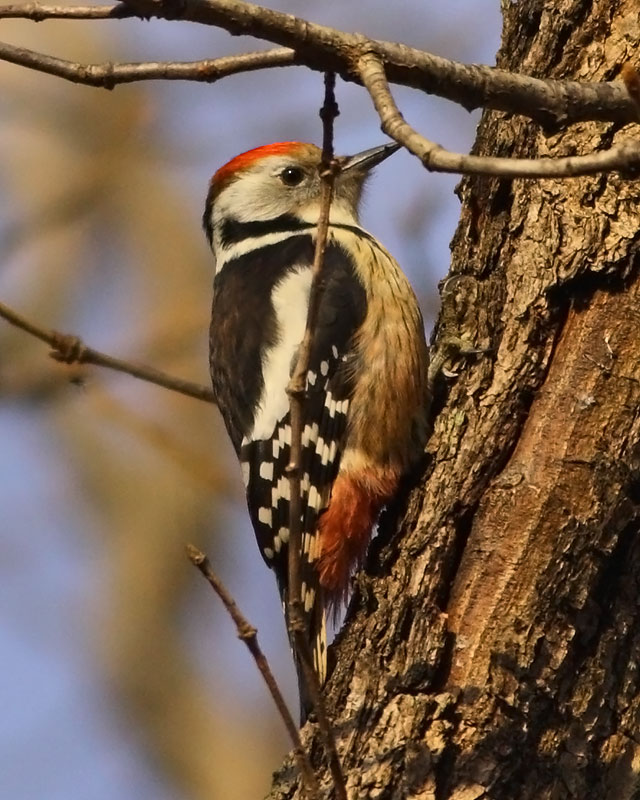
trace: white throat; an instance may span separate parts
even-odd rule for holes
[[[280,209],[279,214],[269,216],[252,214],[249,219],[242,209],[237,217],[233,209],[233,203],[229,201],[215,204],[213,212],[213,231],[212,248],[216,261],[216,271],[220,270],[229,261],[239,257],[259,247],[266,247],[280,242],[301,231],[293,225],[289,228],[270,231],[268,224],[270,220],[276,220],[284,215],[289,215],[309,226],[308,232],[313,233],[320,215],[321,205],[319,200],[313,200],[300,210]],[[224,224],[228,218],[240,223],[265,222],[263,229],[238,241],[224,242],[222,235]],[[355,226],[360,227],[357,213],[344,200],[337,200],[331,205],[329,224]],[[225,192],[220,199],[224,199]]]

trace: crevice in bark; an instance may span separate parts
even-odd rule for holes
[[[440,709],[437,715],[437,722],[442,726],[442,730],[447,731],[444,745],[434,761],[434,789],[433,794],[434,800],[448,800],[456,784],[456,780],[459,776],[460,758],[464,761],[469,757],[473,758],[473,753],[463,754],[460,746],[447,734],[457,728],[461,719],[458,713],[458,699],[452,694]]]
[[[459,753],[459,748],[450,742],[445,748],[438,760],[435,772],[435,783],[434,800],[446,800],[450,797],[453,781],[453,777],[455,773],[457,760]]]
[[[576,673],[583,667],[585,662],[595,655],[599,644],[604,634],[611,626],[614,619],[613,608],[620,594],[621,585],[628,579],[627,569],[633,553],[633,547],[637,544],[638,520],[635,516],[619,534],[610,554],[605,556],[600,552],[601,566],[595,578],[588,602],[588,611],[579,618],[582,610],[573,608],[571,622],[579,635],[574,638],[566,659],[568,673]]]
[[[455,533],[446,566],[449,577],[443,580],[439,591],[435,598],[435,602],[440,609],[445,611],[448,605],[452,587],[452,577],[457,572],[472,529],[474,519],[478,506],[478,502],[466,508],[460,507],[452,509],[452,516]]]
[[[443,691],[447,684],[451,669],[452,661],[455,648],[455,634],[447,630],[444,637],[444,640],[438,664],[432,678],[430,687],[432,691],[437,692]]]
[[[397,493],[391,502],[383,509],[378,522],[375,535],[370,544],[366,555],[365,566],[367,576],[380,577],[387,574],[386,564],[396,558],[398,545],[406,528],[410,524],[410,520],[406,519],[412,494],[418,487],[422,486],[428,481],[431,465],[426,452],[422,461],[422,468],[416,467],[413,473],[403,478]],[[364,588],[358,579],[355,589]]]
[[[472,528],[474,519],[478,506],[478,502],[466,508],[454,510],[453,515],[455,530],[454,538],[446,561],[443,565],[443,574],[439,586],[439,590],[436,594],[434,600],[435,604],[441,611],[446,612],[453,584],[453,577],[456,573],[461,562]],[[432,692],[440,692],[444,690],[449,677],[455,646],[455,635],[448,630],[445,634],[437,665],[432,677],[430,688]]]
[[[629,250],[623,259],[617,262],[606,262],[606,270],[594,271],[594,265],[586,264],[584,269],[565,281],[549,286],[545,293],[550,311],[555,314],[557,319],[564,320],[572,307],[578,310],[585,310],[589,305],[597,292],[603,291],[609,294],[615,294],[627,291],[630,285],[636,280],[640,261],[640,231],[634,234]],[[565,322],[561,323],[559,330]]]
[[[492,216],[496,217],[502,214],[508,215],[510,213],[513,200],[513,196],[512,187],[513,181],[509,179],[498,179],[496,182],[496,188],[491,199],[491,203],[489,208],[489,212]]]
[[[552,71],[554,67],[561,66],[567,55],[568,45],[574,35],[576,30],[572,20],[564,19],[558,27],[558,32],[550,58],[549,66]],[[576,25],[580,25],[586,15],[587,11],[585,2],[581,7],[578,13],[583,19],[576,19]]]
[[[600,25],[605,24],[603,20],[593,19],[593,0],[578,0],[572,11],[570,16],[562,14],[563,18],[563,23],[559,29],[559,33],[555,43],[551,66],[550,74],[559,75],[571,74],[578,54],[593,36],[597,35],[597,29]]]
[[[503,15],[503,26],[502,41],[515,48],[515,52],[511,51],[511,57],[519,63],[522,63],[533,46],[540,29],[540,24],[544,8],[543,0],[532,0],[517,16],[505,11]],[[498,61],[501,56],[502,50],[498,54]]]

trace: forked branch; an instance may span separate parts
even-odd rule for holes
[[[630,140],[608,150],[587,155],[561,158],[520,159],[477,156],[451,152],[420,134],[405,121],[392,95],[381,59],[373,53],[367,53],[361,57],[358,63],[358,71],[380,117],[382,130],[419,158],[428,170],[436,172],[488,175],[507,178],[566,178],[613,171],[632,172],[640,169],[640,140]]]
[[[524,115],[546,125],[565,126],[583,120],[607,121],[625,124],[637,120],[636,109],[621,81],[589,82],[543,80],[482,65],[467,65],[398,43],[372,39],[313,23],[299,17],[237,0],[130,0],[130,2],[97,6],[57,6],[38,3],[10,4],[0,8],[0,18],[91,20],[141,18],[178,19],[222,28],[234,35],[247,35],[295,50],[297,63],[319,71],[335,70],[344,80],[362,82],[356,64],[363,53],[374,52],[384,62],[387,78],[391,83],[408,86],[450,100],[469,110],[482,107]]]

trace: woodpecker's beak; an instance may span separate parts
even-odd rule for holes
[[[345,157],[341,165],[341,171],[344,172],[354,169],[357,171],[367,172],[398,150],[401,146],[399,143],[393,142],[369,149],[352,156]]]

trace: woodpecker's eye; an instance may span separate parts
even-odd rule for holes
[[[294,186],[298,185],[303,181],[305,174],[301,168],[297,167],[287,167],[282,170],[279,177],[284,184],[288,186]]]

